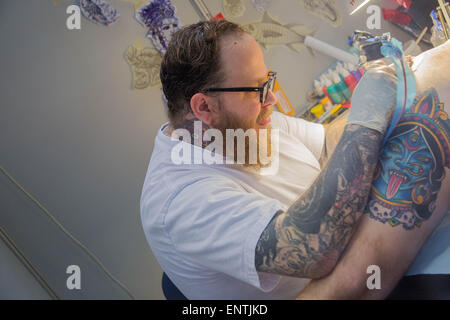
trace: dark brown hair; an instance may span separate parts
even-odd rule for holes
[[[245,32],[239,25],[226,21],[209,21],[207,22],[201,22],[184,27],[178,31],[173,35],[166,52],[163,58],[160,70],[160,76],[164,93],[168,101],[168,115],[171,122],[175,123],[187,114],[190,110],[190,100],[193,95],[201,91],[207,87],[216,86],[222,82],[224,77],[221,66],[220,55],[220,41],[223,37],[234,34],[239,35]]]

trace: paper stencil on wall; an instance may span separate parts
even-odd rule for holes
[[[289,24],[283,25],[270,16],[266,10],[261,21],[243,25],[242,28],[253,36],[256,41],[265,49],[272,46],[281,45],[285,45],[297,52],[303,51],[301,50],[305,48],[304,42],[305,36],[313,33],[313,29],[297,24]]]
[[[152,42],[153,44],[159,52],[164,53],[167,49],[167,47],[173,33],[180,29],[179,20],[175,15],[175,7],[172,5],[170,0],[151,0],[136,12],[136,18],[141,24],[149,29],[146,35]]]
[[[101,24],[107,26],[115,21],[119,18],[119,14],[117,10],[113,8],[110,4],[103,0],[80,0],[80,9],[84,17],[93,22]]]
[[[244,13],[246,8],[245,7],[243,0],[222,0],[223,4],[223,6],[224,14],[227,19],[231,19],[243,16]]]
[[[133,87],[137,89],[144,89],[150,86],[160,86],[161,83],[159,74],[162,58],[159,52],[150,46],[143,47],[140,41],[138,40],[135,45],[131,45],[126,52],[125,57],[132,70],[133,82]]]
[[[271,0],[252,0],[252,2],[256,9],[261,13],[262,13],[267,10],[268,7]]]
[[[339,27],[342,23],[342,19],[338,9],[335,3],[335,0],[298,0],[304,4],[304,8],[310,13],[320,18],[334,27]]]

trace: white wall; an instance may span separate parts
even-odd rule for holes
[[[34,299],[45,300],[50,299],[50,296],[39,283],[25,267],[23,263],[16,257],[11,249],[6,245],[4,241],[0,239],[0,282],[1,286],[0,295],[0,299]]]
[[[146,45],[145,30],[134,20],[132,4],[118,0],[109,1],[121,12],[120,20],[108,27],[99,26],[83,19],[81,31],[66,30],[66,7],[74,1],[62,0],[58,6],[50,0],[2,0],[0,4],[1,74],[0,83],[0,165],[7,170],[49,210],[70,232],[90,249],[119,280],[125,284],[136,298],[149,299],[162,299],[161,282],[161,269],[148,246],[141,228],[139,213],[139,198],[155,135],[161,124],[166,121],[159,88],[136,90],[131,88],[131,71],[124,58],[125,49],[139,38]],[[6,229],[16,244],[33,263],[61,298],[127,298],[126,294],[104,274],[90,258],[56,227],[52,221],[4,177],[0,175],[0,225]],[[308,51],[297,53],[286,47],[276,47],[265,51],[266,64],[278,72],[280,81],[293,105],[300,111],[304,106],[306,92],[311,89],[312,79],[333,63],[333,59],[319,53],[313,58]],[[364,9],[353,17],[348,17],[348,1],[338,0],[344,24],[336,29],[305,13],[300,0],[273,0],[269,9],[270,14],[279,17],[282,23],[301,23],[317,27],[316,37],[346,50],[347,37],[356,29],[365,29],[366,14]],[[66,289],[66,267],[72,264],[80,265],[82,272],[82,290],[76,292]],[[198,17],[188,0],[174,0],[181,23],[185,25],[198,21]],[[248,0],[246,15],[236,21],[241,23],[258,20],[260,16]],[[383,32],[388,30],[401,40],[410,39],[403,32],[383,21]],[[221,10],[221,0],[205,0],[211,12],[215,13]],[[0,297],[7,297],[8,293],[0,283]]]

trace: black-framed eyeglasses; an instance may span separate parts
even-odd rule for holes
[[[260,101],[263,105],[266,101],[268,96],[269,90],[273,92],[275,81],[276,83],[276,72],[269,72],[268,75],[268,79],[262,86],[258,87],[243,87],[221,88],[209,88],[203,91],[206,92],[255,92],[259,91],[260,93]]]

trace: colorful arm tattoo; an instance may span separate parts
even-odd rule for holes
[[[420,98],[416,98],[409,111],[402,116],[381,152],[372,188],[371,197],[367,206],[366,212],[370,217],[383,223],[388,223],[394,227],[402,224],[404,229],[409,230],[418,227],[431,216],[435,208],[436,199],[445,175],[445,167],[450,167],[450,150],[449,146],[450,124],[448,116],[439,100],[437,93],[433,90],[428,92]]]

